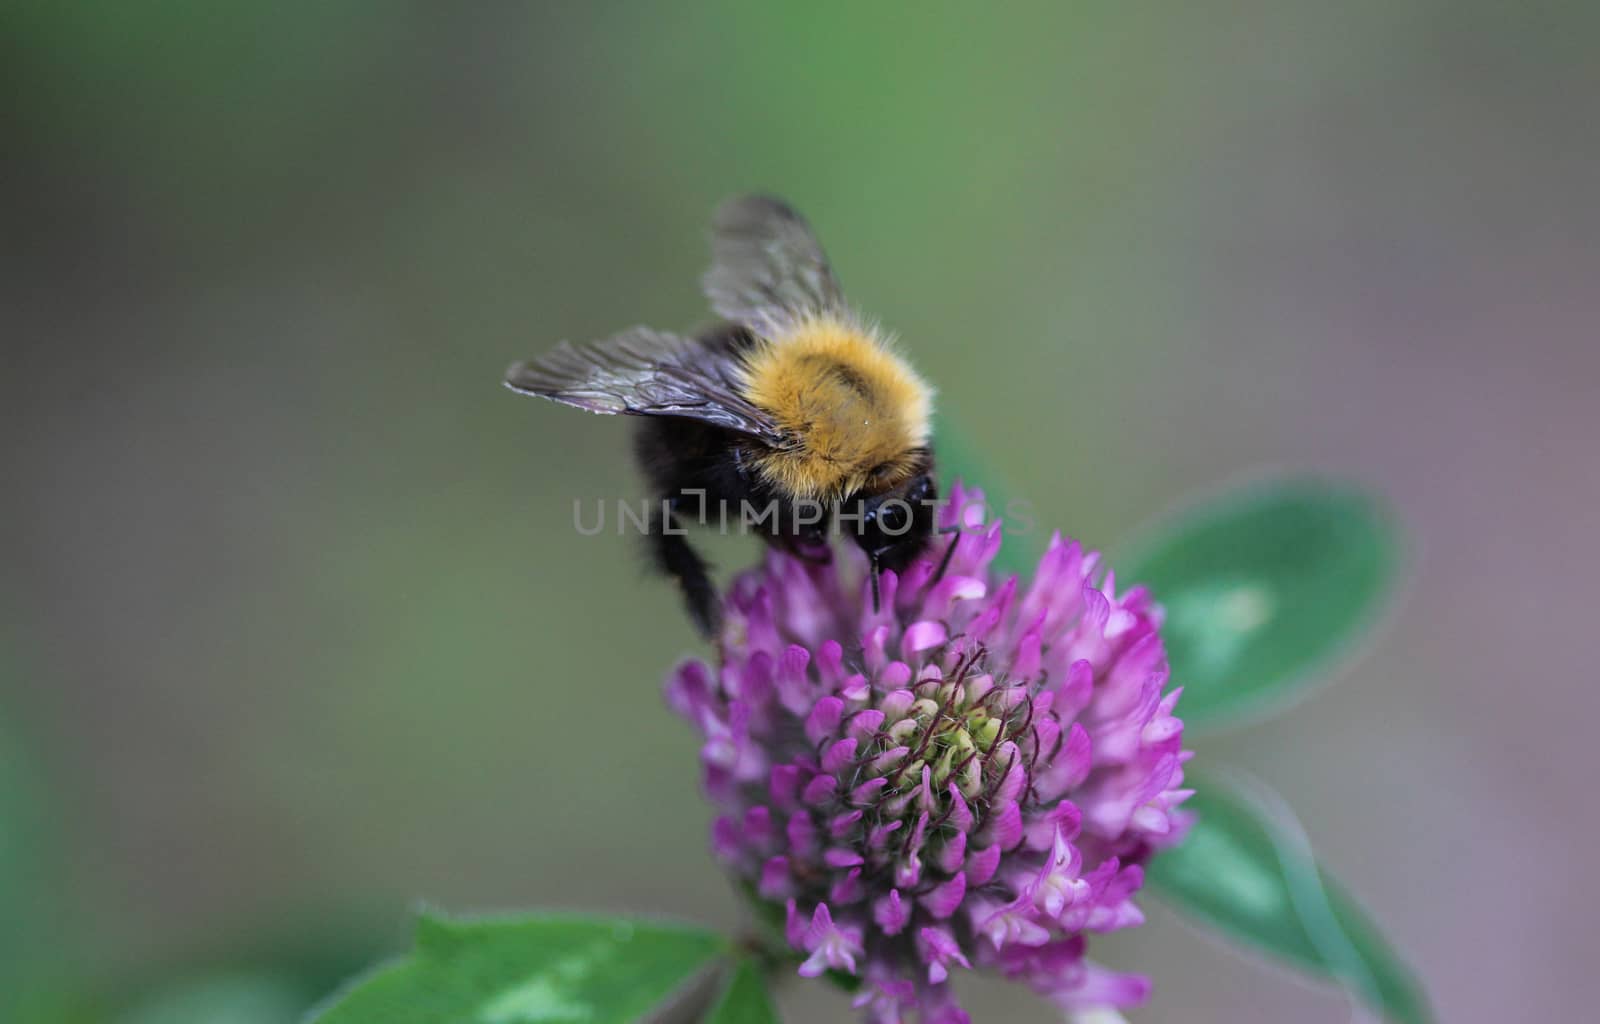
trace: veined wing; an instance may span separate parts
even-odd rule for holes
[[[504,381],[511,390],[557,401],[595,413],[670,416],[701,420],[775,444],[782,438],[771,417],[742,397],[739,357],[725,345],[716,345],[645,327],[636,327],[599,341],[577,346],[565,341],[541,358],[512,364]]]
[[[713,219],[713,264],[702,280],[703,290],[717,314],[769,337],[800,316],[844,308],[844,300],[822,248],[804,219],[791,206],[773,197],[755,195],[730,199],[719,208]]]

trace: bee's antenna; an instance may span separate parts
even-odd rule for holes
[[[877,556],[871,556],[869,560],[873,610],[874,616],[880,612],[879,562]]]

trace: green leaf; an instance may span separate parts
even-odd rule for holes
[[[489,1024],[601,1024],[636,1021],[685,988],[730,947],[720,935],[702,929],[653,921],[562,915],[448,920],[426,916],[418,921],[415,953],[354,982],[311,1019],[321,1024]]]
[[[1396,577],[1398,545],[1388,519],[1370,497],[1347,487],[1313,480],[1281,480],[1252,486],[1198,506],[1134,547],[1134,555],[1114,561],[1121,583],[1145,583],[1168,613],[1162,632],[1171,662],[1173,684],[1185,687],[1179,713],[1190,730],[1229,724],[1260,713],[1297,693],[1372,624],[1390,596]]]
[[[706,1020],[706,1024],[775,1024],[778,1019],[768,993],[759,962],[746,958],[740,962],[717,1003]]]
[[[1147,867],[1147,878],[1156,893],[1179,908],[1242,943],[1291,962],[1313,974],[1338,982],[1389,1020],[1403,1024],[1424,1024],[1432,1019],[1423,989],[1359,904],[1317,863],[1288,811],[1264,808],[1213,780],[1197,779],[1189,772],[1197,793],[1185,806],[1199,815],[1185,842],[1156,856]]]

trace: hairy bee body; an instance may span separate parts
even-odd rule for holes
[[[769,411],[782,430],[797,440],[792,448],[773,448],[759,457],[758,470],[772,485],[789,494],[821,500],[838,500],[864,489],[874,493],[892,488],[925,467],[931,399],[928,387],[876,334],[843,317],[810,317],[794,325],[788,335],[756,346],[747,354],[744,392],[753,404]]]
[[[660,504],[652,513],[647,538],[655,567],[678,581],[693,619],[708,636],[716,627],[716,593],[705,562],[683,536],[681,519],[703,517],[722,522],[754,514],[770,542],[808,558],[826,558],[829,528],[836,513],[853,521],[853,540],[867,553],[875,581],[879,567],[900,570],[927,546],[932,530],[931,390],[880,334],[846,308],[820,247],[799,215],[778,200],[751,196],[724,204],[715,219],[714,264],[705,279],[706,292],[726,322],[690,339],[640,327],[586,346],[562,345],[541,359],[512,366],[506,382],[513,389],[601,413],[640,415],[634,443],[636,461]]]

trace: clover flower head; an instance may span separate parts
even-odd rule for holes
[[[1137,1004],[1149,991],[1145,978],[1108,971],[1085,959],[1086,934],[1135,926],[1144,919],[1134,900],[1150,853],[1179,839],[1185,825],[1182,732],[1159,630],[1159,611],[1139,587],[1120,595],[1096,555],[1055,535],[1028,583],[990,571],[1003,539],[1001,522],[985,520],[981,492],[957,485],[937,516],[946,536],[899,575],[884,573],[875,609],[860,554],[838,551],[832,564],[818,564],[772,550],[761,566],[738,577],[725,597],[716,665],[687,661],[668,680],[668,702],[703,734],[704,789],[719,811],[711,829],[713,854],[762,901],[784,909],[784,936],[808,977],[834,971],[860,979],[856,1003],[870,1022],[966,1022],[949,984],[960,972],[983,968],[1020,981],[1069,1010]]]

